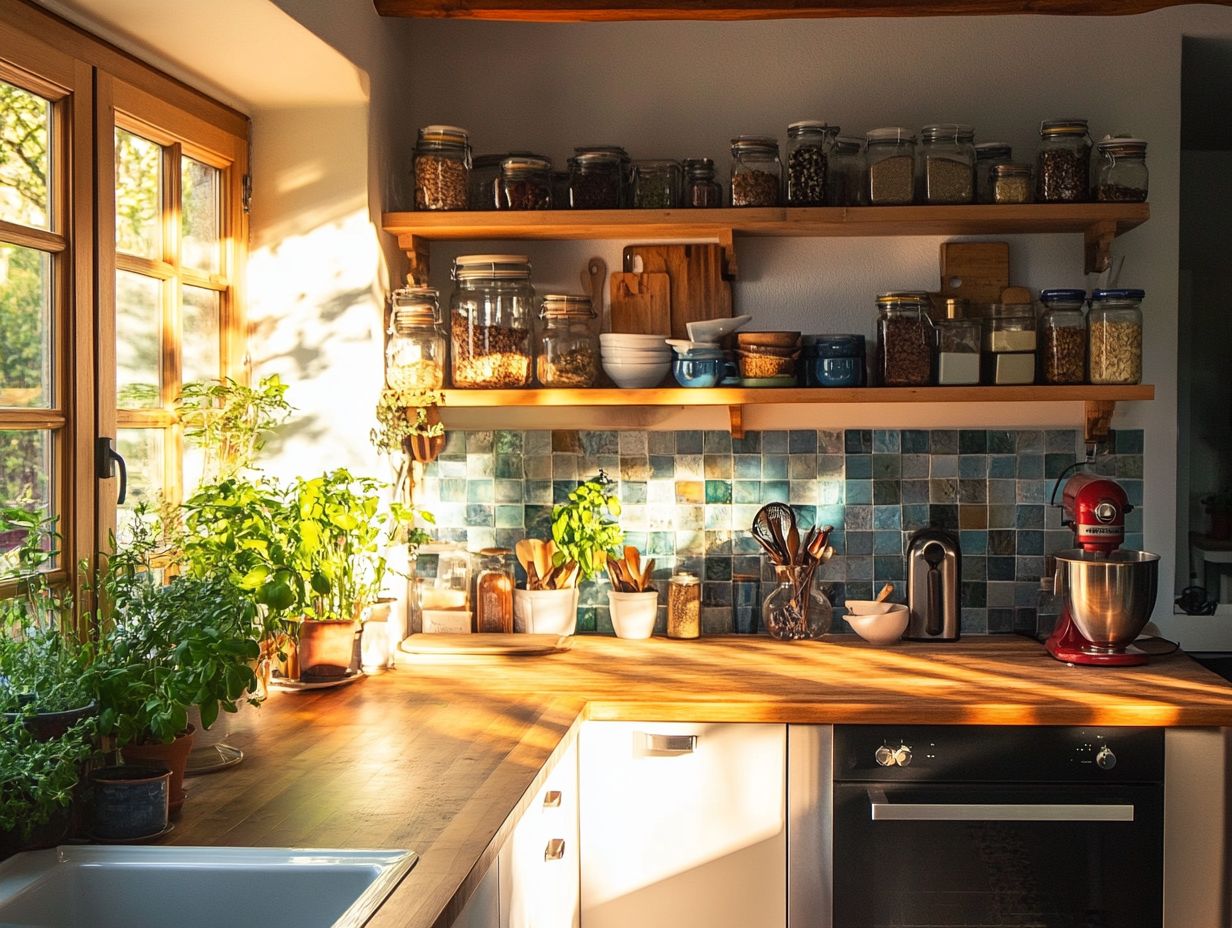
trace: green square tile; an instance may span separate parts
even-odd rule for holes
[[[504,505],[498,504],[495,508],[495,527],[500,528],[518,528],[523,526],[524,514],[524,507],[520,505]]]
[[[494,432],[493,443],[493,450],[498,454],[507,453],[522,454],[524,445],[522,431],[507,431],[503,430]]]
[[[732,486],[732,502],[739,504],[759,504],[761,497],[761,486],[760,481],[744,480],[736,480]]]
[[[707,504],[732,503],[732,486],[729,481],[721,480],[711,480],[709,479],[705,481],[705,501]]]
[[[494,486],[492,480],[477,480],[473,479],[467,482],[466,501],[469,503],[489,503],[493,502],[494,496]]]
[[[495,461],[495,477],[500,478],[521,478],[523,474],[523,459],[521,454],[496,454]]]

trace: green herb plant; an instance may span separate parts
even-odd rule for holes
[[[440,392],[419,390],[399,390],[385,386],[380,395],[376,409],[377,427],[370,432],[370,441],[377,450],[389,457],[395,472],[393,487],[395,498],[409,496],[412,457],[408,446],[413,438],[437,438],[445,435],[443,423],[429,421],[428,408],[441,404]],[[414,420],[407,415],[407,409],[415,409]]]
[[[192,382],[184,385],[176,405],[176,413],[189,441],[201,448],[204,454],[203,483],[225,480],[240,472],[255,467],[257,453],[263,448],[266,434],[284,422],[294,410],[285,398],[287,387],[276,374],[262,379],[255,388],[228,378],[217,381]]]
[[[45,740],[38,740],[19,718],[0,719],[0,831],[28,840],[37,828],[48,823],[58,811],[68,809],[85,764],[94,752],[94,719],[86,719],[72,726],[61,735]]]
[[[592,579],[605,569],[608,556],[618,552],[623,541],[623,532],[617,521],[621,513],[621,504],[611,488],[613,483],[601,469],[597,476],[579,484],[577,488],[569,493],[567,502],[558,504],[553,508],[551,532],[555,548],[553,562],[558,566],[572,560],[579,564],[579,583]]]

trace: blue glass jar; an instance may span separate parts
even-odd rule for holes
[[[807,335],[803,337],[802,366],[803,386],[810,387],[858,387],[866,385],[865,340],[864,335]]]

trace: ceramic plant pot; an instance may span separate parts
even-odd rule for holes
[[[360,621],[327,621],[305,620],[301,623],[297,648],[300,676],[300,680],[317,680],[344,677],[357,665],[357,636],[360,631]]]
[[[166,830],[169,819],[169,803],[171,771],[165,767],[127,764],[97,769],[89,775],[93,796],[90,834],[91,838],[117,841],[136,840],[155,836]]]
[[[654,590],[633,593],[609,591],[608,596],[612,626],[617,637],[629,639],[646,639],[651,637],[657,616],[658,602],[658,593]]]
[[[514,616],[514,631],[539,634],[573,635],[576,629],[579,589],[574,587],[556,590],[534,590],[515,589],[513,602]]]
[[[188,731],[169,743],[144,743],[127,745],[120,751],[125,763],[153,767],[163,767],[170,771],[170,777],[168,797],[170,815],[174,817],[178,816],[186,796],[183,784],[189,754],[192,748],[195,729],[190,725]]]
[[[97,704],[92,702],[88,705],[80,708],[55,712],[38,712],[24,717],[24,727],[37,741],[47,741],[60,737],[73,725],[97,714]],[[4,716],[7,722],[15,720],[19,714],[14,712],[5,712]]]

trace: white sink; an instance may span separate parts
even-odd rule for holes
[[[239,924],[276,928],[357,928],[363,924],[418,860],[413,852],[390,850],[330,850],[279,848],[191,847],[123,847],[83,845],[19,854],[0,864],[0,928],[211,928]]]

